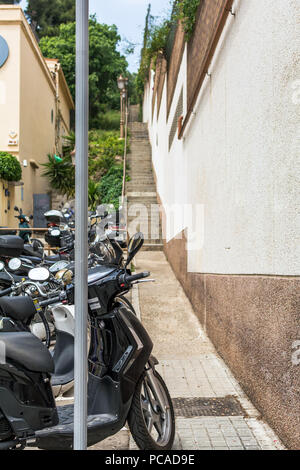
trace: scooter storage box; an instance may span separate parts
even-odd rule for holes
[[[45,235],[45,240],[46,242],[49,246],[59,248],[60,246],[60,241],[61,235],[57,236],[55,236],[51,235],[51,230],[49,230]]]
[[[45,213],[44,216],[48,224],[49,223],[59,225],[63,219],[63,214],[59,211],[55,210],[52,210]]]
[[[0,236],[0,256],[18,257],[22,254],[24,247],[24,243],[23,239],[18,236],[10,235],[4,235]]]
[[[55,236],[51,235],[51,228],[45,235],[45,240],[48,245],[52,247],[56,247],[59,248],[64,247],[71,243],[73,239],[69,232],[63,230],[61,231],[59,236]]]

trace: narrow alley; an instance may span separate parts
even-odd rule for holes
[[[211,342],[203,330],[181,285],[175,276],[164,254],[161,236],[161,221],[159,225],[160,240],[149,241],[146,236],[144,249],[136,257],[135,271],[149,271],[156,282],[141,284],[134,289],[132,301],[154,343],[154,354],[160,362],[159,371],[165,380],[172,397],[175,409],[177,432],[174,448],[186,450],[252,450],[283,449],[282,444],[246,396],[229,369],[217,353]],[[127,184],[127,191],[129,216],[128,221],[132,226],[133,233],[138,229],[146,231],[157,224],[157,220],[153,220],[153,208],[157,203],[156,190],[151,161],[151,149],[146,125],[138,122],[131,122],[131,152],[129,158],[129,170],[130,180]],[[133,216],[132,205],[138,204],[134,215],[141,226],[137,226]],[[137,449],[134,440],[130,438],[129,449]],[[147,207],[147,219],[142,213],[138,213],[139,207],[142,212]],[[136,109],[131,109],[132,116],[136,116]]]

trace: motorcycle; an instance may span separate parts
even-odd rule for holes
[[[48,298],[56,297],[64,286],[71,282],[74,274],[73,270],[74,266],[65,261],[60,261],[51,266],[48,270],[48,277],[45,269],[30,270],[26,278],[22,278],[13,274],[15,271],[20,269],[21,259],[16,258],[12,258],[8,264],[9,271],[5,268],[4,263],[0,261],[0,279],[4,272],[10,282],[10,286],[0,292],[0,297],[11,295],[26,295],[31,296],[34,301],[37,311],[29,326],[32,333],[42,341],[43,341],[47,348],[51,348],[55,367],[52,377],[52,386],[55,397],[62,395],[71,389],[74,384],[74,364],[73,360],[74,352],[75,320],[75,305],[58,302],[45,308],[40,307],[39,302]],[[124,304],[135,313],[132,305],[126,297],[120,296],[117,300]],[[89,266],[94,268],[97,264],[97,260],[94,255],[90,255],[89,260]]]
[[[168,390],[163,380],[156,370],[157,360],[151,355],[153,344],[146,330],[130,309],[116,300],[119,295],[129,291],[134,283],[148,282],[149,272],[131,275],[128,266],[143,244],[143,234],[136,234],[130,241],[128,247],[128,257],[124,268],[113,266],[97,266],[89,270],[88,279],[88,311],[91,329],[91,339],[88,361],[88,445],[91,446],[116,433],[122,428],[127,420],[133,437],[140,449],[151,450],[168,450],[172,448],[175,431],[175,421],[172,403]],[[32,446],[48,450],[71,449],[73,445],[74,409],[72,405],[56,407],[51,386],[51,374],[55,371],[53,358],[46,347],[26,329],[26,325],[35,314],[36,309],[31,297],[1,297],[0,304],[2,315],[1,321],[0,341],[6,353],[6,361],[1,361],[0,368],[0,449],[12,449]],[[39,302],[40,308],[57,302],[74,303],[74,284],[68,284],[58,297]],[[31,274],[32,280],[43,277],[43,273],[35,268]],[[21,321],[23,328],[18,325]]]

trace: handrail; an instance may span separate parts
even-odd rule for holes
[[[34,231],[38,232],[39,231],[44,232],[48,231],[48,228],[38,228],[32,227],[22,228],[16,227],[18,228],[6,227],[1,227],[0,229],[0,233],[2,231]]]
[[[6,227],[2,227],[0,228],[0,232],[3,231],[21,231],[19,232],[25,231],[42,232],[46,232],[50,229],[48,228],[40,228],[32,227],[22,228],[16,227],[18,228]],[[68,228],[69,231],[75,231],[75,228]]]
[[[128,120],[129,112],[128,105],[128,101],[126,101],[125,121],[125,136],[124,147],[123,166],[123,173],[122,192],[122,204],[123,206],[125,195],[126,173],[127,159],[127,150],[128,130]]]

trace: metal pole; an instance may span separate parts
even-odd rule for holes
[[[120,112],[121,116],[120,121],[120,138],[123,139],[124,137],[124,124],[123,107],[123,92],[121,89],[120,94]]]
[[[74,396],[75,400],[74,407],[74,450],[85,450],[87,446],[87,328],[88,290],[87,283],[87,275],[88,241],[87,234],[88,228],[87,224],[88,220],[88,113],[89,109],[88,102],[89,46],[89,35],[88,31],[89,21],[89,0],[76,0],[76,149],[75,164],[76,168],[75,175],[75,291],[75,379]]]

